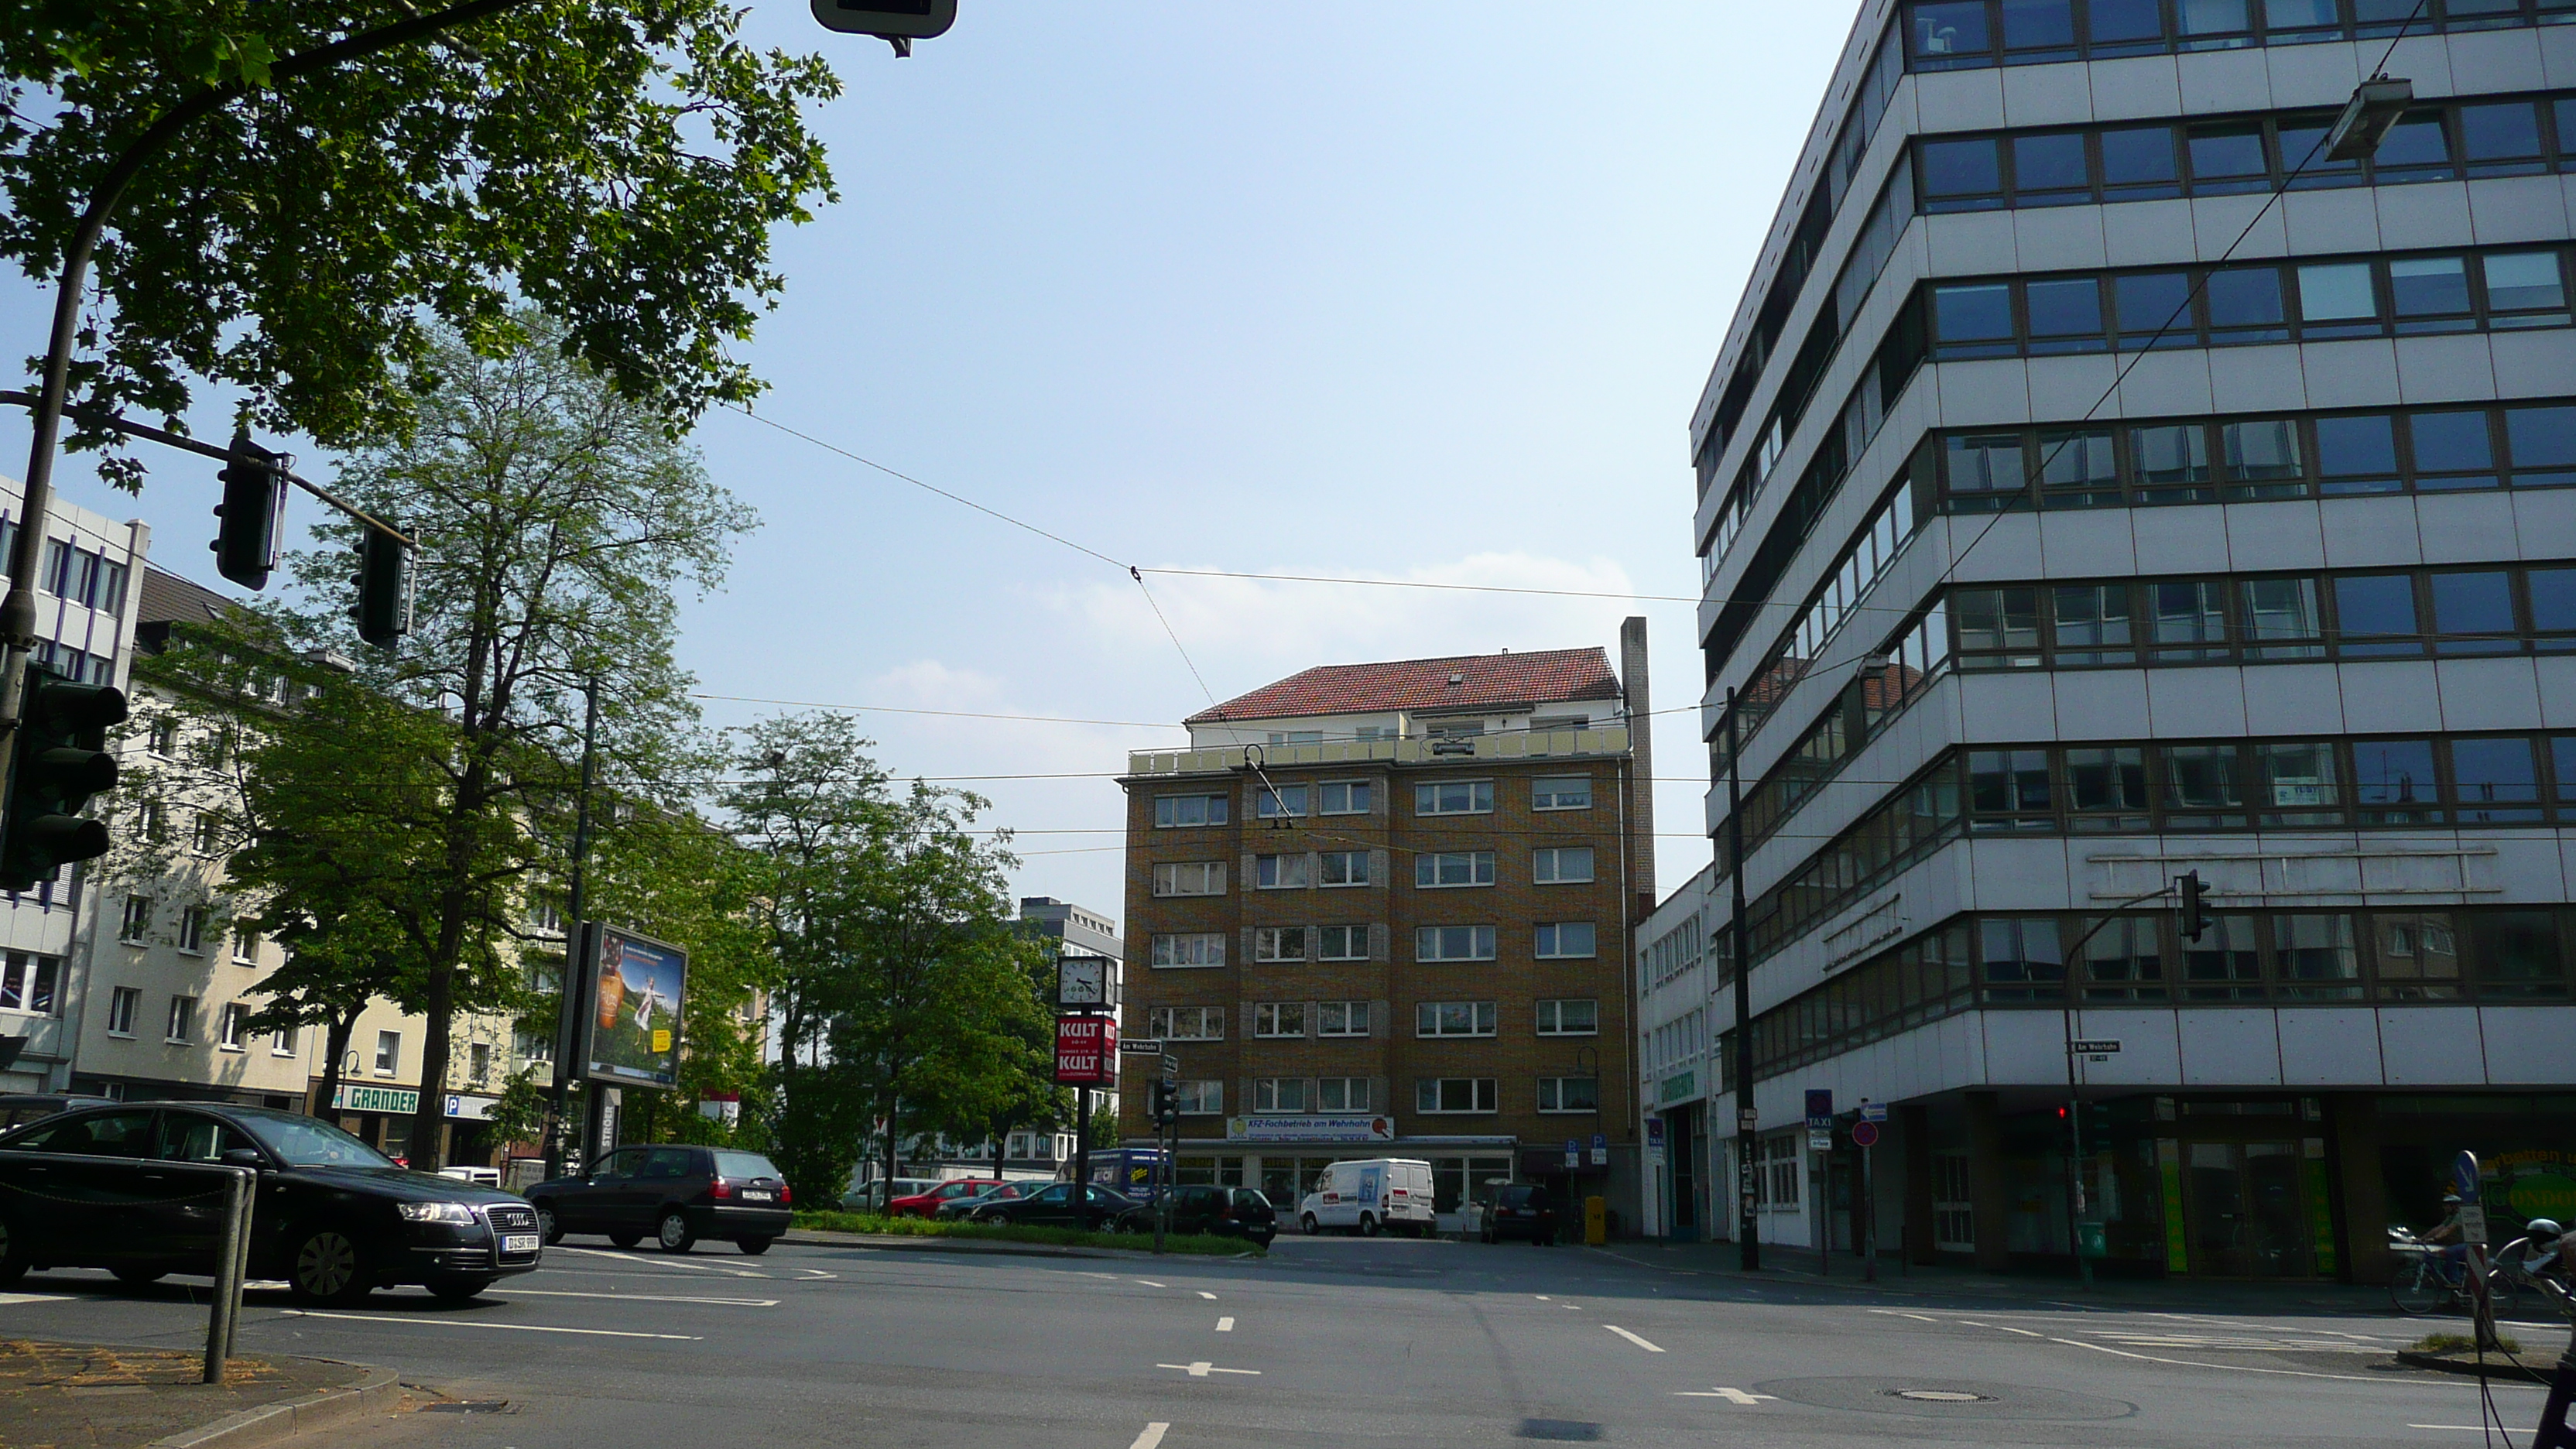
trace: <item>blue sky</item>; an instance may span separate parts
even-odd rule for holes
[[[1696,595],[1686,424],[1852,16],[1852,7],[1703,0],[1592,11],[1526,3],[1088,5],[1055,0],[963,0],[957,28],[899,61],[881,41],[823,33],[798,0],[755,0],[748,28],[758,41],[828,54],[847,94],[817,114],[844,200],[777,241],[788,294],[744,354],[771,386],[762,414],[1129,562],[1162,566]],[[1132,580],[1107,564],[958,507],[740,416],[713,413],[697,434],[713,473],[762,514],[725,591],[686,608],[681,656],[710,695],[1143,722],[1175,721],[1209,702]],[[1698,688],[1690,605],[1161,577],[1151,588],[1217,698],[1319,663],[1614,643],[1622,615],[1648,615],[1658,707],[1690,704]],[[1087,774],[1087,778],[976,781],[1025,858],[1014,885],[1123,916],[1116,774],[1127,750],[1177,742],[1178,730],[868,714],[863,720],[889,769],[928,776]],[[154,476],[139,500],[101,487],[76,458],[58,476],[73,502],[153,523],[158,561],[211,585],[212,465],[144,446]],[[1709,858],[1695,830],[1705,758],[1689,713],[1658,716],[1661,881],[1668,890]],[[19,358],[41,347],[48,292],[14,277],[0,283],[0,329]],[[0,472],[22,471],[27,431],[16,413],[0,420]],[[770,706],[713,700],[709,722],[740,725]],[[191,419],[204,437],[229,431],[219,402]]]

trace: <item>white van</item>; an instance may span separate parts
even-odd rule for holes
[[[1334,1162],[1299,1206],[1299,1226],[1310,1235],[1328,1228],[1349,1229],[1368,1237],[1386,1231],[1426,1238],[1434,1232],[1436,1203],[1429,1162],[1403,1159],[1372,1159]]]

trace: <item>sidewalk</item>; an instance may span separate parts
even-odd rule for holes
[[[10,1339],[0,1341],[0,1445],[61,1446],[65,1449],[247,1449],[348,1422],[361,1414],[390,1412],[401,1391],[392,1370],[323,1359],[236,1357],[230,1361],[226,1385],[201,1384],[202,1356],[196,1352]]]
[[[2144,1280],[2103,1277],[2087,1290],[2074,1277],[2026,1273],[1994,1274],[1956,1266],[1908,1266],[1882,1253],[1877,1283],[1864,1282],[1862,1261],[1844,1252],[1833,1256],[1830,1272],[1821,1275],[1815,1249],[1764,1243],[1761,1273],[1749,1275],[1739,1270],[1737,1245],[1726,1242],[1678,1244],[1631,1240],[1596,1249],[1631,1263],[1680,1274],[1904,1297],[1932,1296],[2127,1310],[2242,1312],[2280,1312],[2295,1309],[2395,1317],[2384,1288],[2308,1280],[2272,1281],[2193,1279]]]

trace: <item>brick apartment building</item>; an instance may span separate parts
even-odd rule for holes
[[[1329,1161],[1388,1155],[1431,1160],[1443,1214],[1502,1180],[1543,1180],[1578,1194],[1604,1193],[1625,1222],[1635,1221],[1638,1128],[1628,974],[1629,926],[1655,899],[1643,619],[1622,628],[1623,679],[1600,648],[1317,667],[1189,718],[1191,748],[1130,755],[1125,1036],[1159,1038],[1181,1066],[1180,1180],[1259,1186],[1287,1212]],[[1144,1141],[1146,1092],[1125,1092],[1121,1135]]]

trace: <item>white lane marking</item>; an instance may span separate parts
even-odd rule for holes
[[[1202,1290],[1198,1290],[1198,1296],[1205,1300],[1211,1301],[1215,1301],[1218,1296],[1213,1293]]]
[[[2218,1364],[2181,1360],[2128,1352],[2102,1345],[2061,1338],[2049,1338],[2050,1341],[2122,1357],[2182,1366],[2199,1367],[2219,1370],[2303,1377],[2356,1382],[2381,1382],[2385,1380],[2355,1376],[2304,1371]]]
[[[1259,1376],[1262,1371],[1233,1368],[1218,1367],[1207,1361],[1197,1361],[1187,1364],[1158,1363],[1155,1367],[1186,1372],[1191,1377],[1205,1378],[1212,1373]]]
[[[1130,1445],[1128,1449],[1159,1449],[1165,1434],[1169,1427],[1169,1423],[1157,1421],[1148,1423]]]
[[[1775,1401],[1775,1396],[1757,1394],[1730,1387],[1717,1387],[1710,1391],[1677,1391],[1676,1396],[1722,1398],[1740,1406],[1747,1406],[1764,1401]]]
[[[0,1305],[11,1305],[70,1300],[71,1295],[12,1293],[0,1293]]]
[[[1075,1270],[1075,1276],[1088,1276],[1112,1281],[1116,1281],[1119,1275],[1111,1273],[1085,1270]]]
[[[1152,1280],[1145,1280],[1140,1278],[1132,1280],[1142,1285],[1159,1289],[1167,1287],[1165,1283],[1156,1282]]]
[[[495,1296],[505,1298],[523,1296],[545,1296],[611,1300],[754,1307],[777,1307],[782,1300],[617,1293],[600,1293],[563,1290],[541,1290],[512,1287],[505,1290],[495,1290]]]
[[[1534,1297],[1539,1301],[1551,1301],[1550,1295],[1542,1294],[1535,1294]]]
[[[2016,1328],[2006,1325],[1993,1325],[2001,1331],[2038,1338],[2046,1335],[2027,1330]]]
[[[1218,1319],[1215,1331],[1222,1333],[1228,1333],[1234,1330],[1236,1319],[1232,1316],[1222,1316]]]
[[[558,1245],[552,1252],[575,1254],[608,1259],[651,1270],[675,1269],[706,1272],[730,1273],[736,1276],[764,1278],[769,1274],[722,1264],[690,1262],[671,1255],[663,1255],[647,1258],[629,1252],[565,1247]]]
[[[809,1280],[837,1280],[839,1275],[812,1269],[797,1269]]]
[[[674,1341],[703,1341],[703,1336],[563,1327],[410,1316],[367,1315],[299,1310],[282,1310],[282,1316],[388,1323],[417,1326],[508,1331],[522,1331]]]
[[[1565,1303],[1557,1305],[1569,1311],[1581,1311],[1580,1306],[1569,1303]]]
[[[1606,1324],[1601,1326],[1649,1352],[1660,1353],[1666,1352],[1663,1348],[1632,1332],[1616,1325]]]
[[[2444,1430],[2487,1433],[2493,1431],[2494,1426],[2486,1425],[2415,1424],[2408,1424],[2409,1428],[2427,1430]]]

